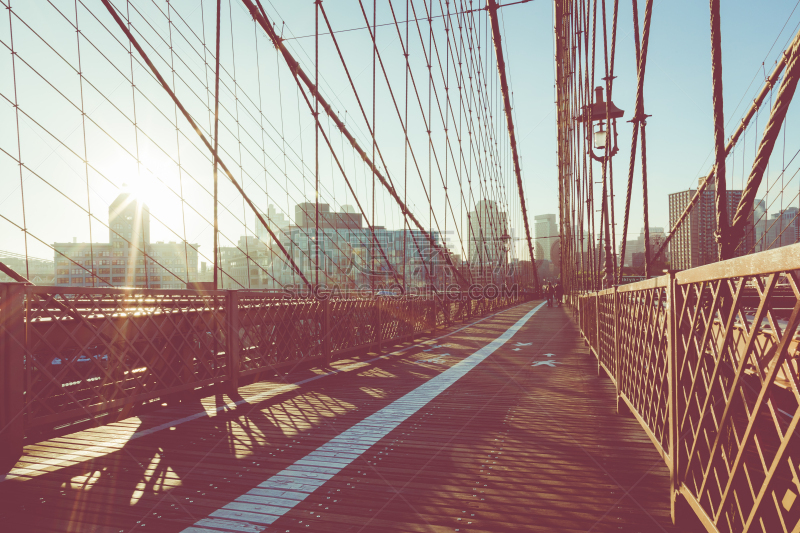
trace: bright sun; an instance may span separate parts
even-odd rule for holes
[[[170,169],[164,168],[155,168],[150,160],[152,172],[143,164],[141,168],[137,170],[136,165],[121,165],[116,168],[116,175],[120,188],[117,194],[127,192],[147,205],[155,223],[154,228],[162,225],[155,222],[155,218],[159,220],[168,228],[182,226],[177,220],[173,220],[174,216],[179,216],[180,210],[175,207],[181,204],[179,200],[166,184],[170,183]],[[167,229],[166,234],[159,237],[175,240],[177,236]]]

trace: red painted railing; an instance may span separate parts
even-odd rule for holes
[[[632,412],[662,456],[671,473],[673,514],[678,496],[684,499],[709,531],[732,532],[769,531],[800,531],[800,436],[797,432],[800,413],[800,245],[793,245],[577,297],[578,321],[584,337],[599,365],[616,384],[618,407]]]
[[[358,350],[380,351],[384,346],[408,340],[424,333],[497,310],[523,300],[523,296],[511,290],[495,298],[475,299],[464,293],[450,297],[416,296],[366,298],[286,299],[269,292],[247,291],[143,290],[47,287],[10,283],[0,285],[0,431],[3,457],[12,462],[19,455],[25,434],[88,419],[96,421],[119,419],[134,407],[160,401],[169,396],[214,385],[237,386],[240,378],[273,377],[276,371],[305,362],[324,364]]]

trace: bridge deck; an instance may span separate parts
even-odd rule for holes
[[[26,446],[24,457],[0,484],[0,517],[3,531],[69,531],[92,532],[160,531],[350,531],[670,531],[667,469],[635,419],[615,414],[614,388],[609,379],[597,377],[596,368],[565,308],[539,308],[525,323],[525,318],[539,303],[528,303],[379,358],[338,361],[333,374],[313,369],[286,374],[284,382],[260,382],[240,388],[239,395],[222,395],[189,401],[120,422]]]

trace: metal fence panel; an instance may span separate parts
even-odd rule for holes
[[[593,353],[618,383],[618,392],[656,445],[672,471],[674,496],[681,493],[708,530],[724,532],[775,531],[800,532],[800,435],[796,435],[800,414],[800,244],[577,297],[579,326]]]
[[[226,352],[225,292],[165,291],[128,291],[117,289],[86,289],[27,286],[25,306],[27,330],[25,361],[26,426],[52,423],[152,399],[169,392],[176,392],[223,380],[228,376]]]

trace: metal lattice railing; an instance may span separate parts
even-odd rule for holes
[[[668,412],[668,366],[669,362],[667,305],[669,276],[663,276],[656,279],[618,288],[615,314],[618,321],[617,333],[620,357],[619,364],[620,394],[631,410],[639,416],[651,439],[661,452],[668,455],[669,451]]]
[[[130,408],[182,392],[219,384],[237,387],[240,378],[268,375],[286,366],[311,361],[327,362],[358,350],[380,351],[387,344],[410,340],[426,332],[492,312],[521,301],[525,296],[514,291],[487,298],[465,295],[381,297],[289,298],[273,292],[246,291],[144,290],[48,287],[6,282],[0,285],[0,418],[4,430],[0,453],[9,456],[19,452],[24,432],[62,425],[114,411],[106,420],[125,415]],[[17,441],[9,450],[8,442]]]
[[[629,408],[658,448],[671,472],[673,500],[679,495],[685,499],[709,531],[731,532],[770,531],[800,532],[800,437],[797,433],[800,405],[800,245],[794,245],[578,297],[580,330],[599,363],[616,383],[619,402]]]
[[[153,399],[168,391],[176,392],[212,383],[228,374],[226,352],[225,315],[226,294],[222,292],[201,294],[188,292],[142,291],[136,293],[115,289],[106,290],[31,286],[25,289],[25,414],[27,427],[56,423],[77,415],[84,415]]]

